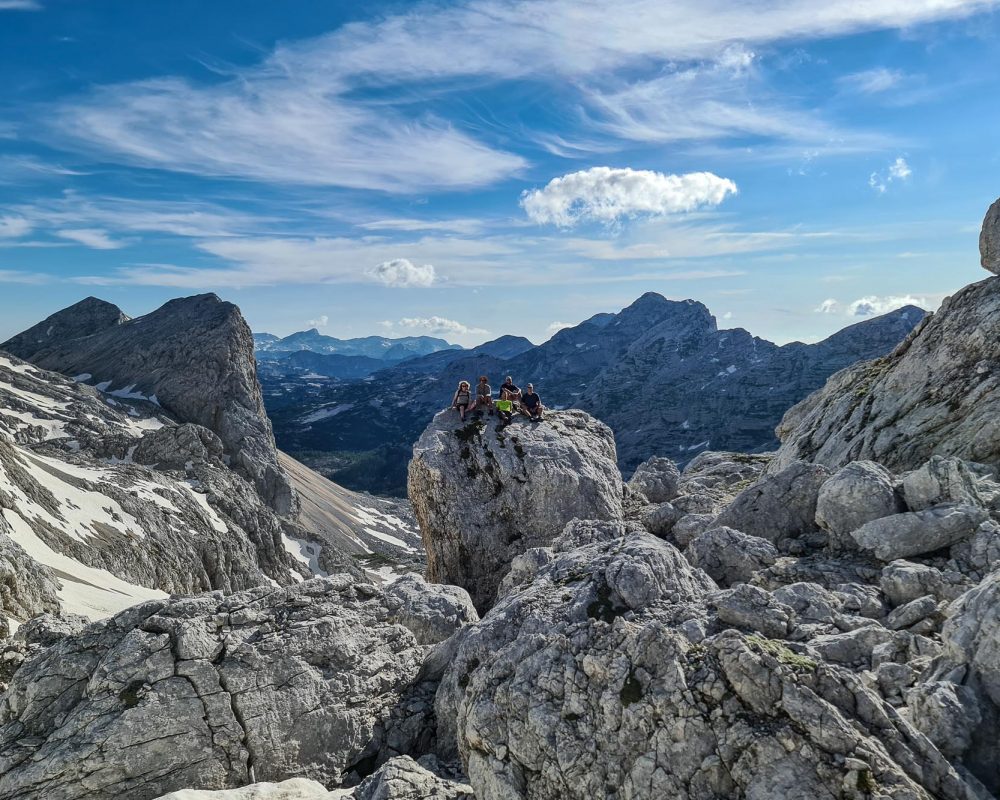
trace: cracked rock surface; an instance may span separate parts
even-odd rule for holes
[[[582,411],[549,412],[540,424],[520,417],[503,427],[497,417],[486,416],[461,424],[457,412],[450,410],[439,413],[417,442],[409,469],[409,494],[427,552],[427,580],[460,586],[468,591],[480,613],[493,604],[498,587],[516,555],[549,542],[574,518],[613,520],[622,518],[622,479],[616,463],[614,439],[609,428]]]
[[[428,647],[418,643],[408,623],[430,642],[429,629],[446,636],[462,624],[456,611],[451,613],[452,629],[420,618],[450,603],[427,602],[400,620],[381,590],[345,575],[314,579],[287,589],[263,587],[225,597],[215,594],[142,604],[63,638],[23,663],[0,701],[0,797],[66,800],[88,796],[143,800],[188,787],[217,789],[302,776],[335,786],[350,772],[371,772],[378,761],[395,754],[385,746],[384,722],[416,679]],[[410,592],[437,596],[440,588],[424,584]]]

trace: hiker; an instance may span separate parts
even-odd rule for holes
[[[482,413],[478,410],[483,406],[488,407],[489,413],[492,417],[494,411],[491,386],[489,385],[487,376],[481,376],[477,387],[475,407],[477,413]]]
[[[514,384],[511,376],[507,376],[501,387],[501,399],[504,400],[504,399],[512,401],[516,404],[520,399],[522,393],[519,387]]]
[[[452,407],[459,411],[462,423],[465,421],[465,416],[471,403],[471,388],[469,382],[462,380],[459,384],[452,401]]]
[[[509,395],[506,391],[502,391],[500,400],[496,400],[494,404],[500,421],[499,429],[509,424],[512,420],[513,414],[516,409],[514,401],[509,399]]]
[[[520,399],[521,411],[532,420],[539,421],[543,419],[542,415],[543,407],[539,396],[534,390],[533,384],[529,383],[526,387],[526,391],[522,395]]]

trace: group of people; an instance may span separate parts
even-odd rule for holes
[[[535,421],[542,420],[543,405],[532,384],[528,383],[523,391],[514,383],[511,376],[507,376],[500,389],[500,398],[494,401],[492,389],[487,376],[480,376],[474,397],[469,381],[460,381],[452,401],[452,407],[458,411],[464,423],[467,414],[473,413],[482,414],[482,409],[486,409],[490,415],[498,414],[505,423],[510,423],[514,413],[521,413]]]

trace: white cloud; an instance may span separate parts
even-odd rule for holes
[[[56,235],[62,238],[73,241],[93,249],[106,250],[117,249],[127,246],[123,242],[112,240],[104,230],[84,228],[86,229],[65,229],[56,231]]]
[[[358,227],[368,230],[377,231],[401,231],[405,232],[424,231],[441,231],[472,235],[481,231],[484,226],[483,221],[476,219],[459,219],[425,220],[409,218],[395,218],[375,220],[359,224]]]
[[[870,175],[869,184],[877,193],[881,194],[885,193],[891,183],[898,181],[906,181],[912,176],[912,170],[903,156],[898,156],[893,162],[889,164],[885,172],[874,172]]]
[[[307,322],[308,327],[313,328],[320,328],[328,326],[329,319],[328,315],[323,314],[317,319],[312,319]]]
[[[652,171],[625,168],[594,167],[553,179],[544,188],[522,192],[520,203],[529,218],[540,224],[549,223],[568,228],[580,220],[593,220],[607,224],[640,215],[657,216],[694,210],[701,207],[719,205],[727,195],[737,193],[735,182],[707,172],[670,175]]]
[[[927,305],[927,300],[909,295],[901,296],[887,296],[881,297],[872,295],[860,298],[849,304],[847,312],[850,316],[871,316],[884,314],[907,305],[912,305],[922,307]]]
[[[547,330],[551,335],[563,329],[574,327],[576,325],[572,323],[558,321],[554,321],[548,325]]]
[[[424,287],[431,287],[437,279],[435,268],[431,264],[417,265],[413,264],[408,259],[402,258],[383,262],[369,269],[364,273],[370,278],[387,286],[399,288]]]
[[[898,87],[904,82],[905,75],[902,71],[880,67],[846,75],[839,79],[839,83],[846,88],[862,94],[879,94]]]
[[[423,318],[404,318],[398,321],[398,326],[405,329],[425,332],[429,334],[441,336],[451,335],[456,336],[481,335],[490,333],[481,328],[467,326],[457,321],[437,316]]]
[[[822,301],[814,310],[814,312],[827,314],[834,313],[839,309],[839,305],[838,301],[832,298],[829,298]]]
[[[723,319],[728,320],[732,319],[733,315],[734,314],[730,311],[726,311],[722,316]]]
[[[26,234],[32,230],[33,226],[30,221],[22,217],[6,216],[0,216],[0,238],[17,238]]]
[[[12,10],[33,11],[42,10],[42,5],[35,0],[0,0],[0,11]]]

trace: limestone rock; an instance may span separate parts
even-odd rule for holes
[[[741,629],[761,632],[765,637],[781,639],[787,636],[794,614],[791,608],[779,602],[768,592],[757,587],[746,584],[740,584],[735,587],[712,596],[711,601],[720,620],[728,625],[733,625]]]
[[[837,472],[822,485],[817,500],[816,523],[831,534],[831,544],[838,548],[852,548],[856,545],[850,537],[851,532],[872,520],[903,512],[905,509],[894,487],[892,475],[882,467],[870,461],[858,461],[847,465]]]
[[[172,300],[150,314],[104,327],[87,335],[61,337],[34,344],[29,331],[3,344],[0,348],[43,368],[74,376],[88,375],[86,380],[123,393],[147,397],[182,421],[202,425],[217,434],[231,458],[232,467],[253,483],[267,503],[281,515],[292,515],[296,508],[294,493],[278,463],[275,443],[257,379],[252,333],[237,307],[211,294]],[[80,312],[75,306],[56,315],[70,320]]]
[[[638,466],[629,482],[629,488],[643,495],[652,503],[661,503],[670,501],[677,496],[680,477],[680,472],[676,465],[671,459],[660,457],[654,457],[647,460]]]
[[[276,783],[272,782],[261,782],[234,789],[218,790],[199,790],[193,789],[170,792],[156,800],[345,800],[351,797],[350,793],[342,791],[328,792],[322,784],[308,779],[294,778]]]
[[[412,632],[419,645],[436,644],[446,639],[465,625],[479,621],[479,617],[467,592],[457,586],[428,584],[420,576],[410,575],[394,581],[386,586],[384,590],[388,607],[398,621]]]
[[[914,725],[938,747],[942,753],[951,758],[960,758],[971,746],[973,736],[982,721],[982,717],[974,692],[967,687],[944,681],[934,681],[921,684],[907,692],[907,703]]]
[[[606,426],[581,411],[550,412],[540,424],[521,419],[501,428],[497,417],[469,420],[463,425],[454,411],[439,412],[415,446],[409,469],[409,494],[421,531],[428,559],[427,576],[429,581],[455,584],[468,590],[478,610],[488,609],[495,600],[497,589],[515,556],[537,546],[549,544],[573,518],[609,520],[622,519],[622,482],[616,463],[613,436]]]
[[[990,272],[1000,275],[1000,200],[996,200],[989,208],[983,222],[980,235],[979,244],[982,267]]]
[[[985,510],[972,506],[957,504],[944,504],[916,512],[910,512],[874,520],[853,531],[851,535],[858,547],[873,552],[876,557],[885,562],[931,552],[950,545],[972,536],[980,524],[989,517]]]
[[[64,638],[24,663],[0,701],[0,797],[68,800],[85,794],[142,800],[190,786],[211,789],[239,787],[251,780],[276,781],[303,776],[336,786],[346,774],[378,760],[390,737],[384,725],[413,686],[427,651],[398,620],[399,608],[381,589],[343,576],[314,579],[287,589],[259,588],[225,597],[215,594],[142,604]],[[439,587],[424,587],[429,594],[441,594]],[[410,604],[432,610],[434,602]],[[396,717],[392,730],[406,729]]]
[[[669,502],[663,502],[646,508],[643,513],[641,519],[643,525],[647,531],[660,538],[667,538],[674,526],[684,515]]]
[[[757,573],[774,564],[778,556],[776,548],[767,540],[744,534],[731,528],[717,527],[700,534],[692,540],[685,552],[686,557],[693,565],[702,569],[721,586],[727,587],[737,583],[747,582]]]
[[[958,457],[966,461],[993,464],[1000,463],[1000,399],[995,342],[1000,338],[1000,278],[992,277],[961,289],[949,298],[888,356],[851,367],[832,376],[825,386],[788,411],[777,430],[782,443],[772,469],[776,470],[802,459],[835,469],[862,458],[874,461],[897,473],[919,468],[933,455]]]
[[[140,439],[133,452],[132,458],[136,463],[154,466],[159,469],[184,471],[195,463],[202,464],[206,463],[221,466],[224,453],[224,448],[220,439],[210,430],[202,426],[187,423],[176,426],[168,426],[147,433]]]
[[[942,572],[934,567],[900,559],[892,562],[883,569],[880,581],[881,589],[889,599],[893,606],[900,606],[929,594],[941,599],[955,599],[961,591],[949,596],[952,592]]]
[[[903,493],[909,510],[918,511],[943,503],[961,503],[969,505],[986,506],[990,498],[981,485],[982,477],[974,473],[968,464],[957,458],[945,458],[941,456],[932,456],[930,460],[920,468],[903,477]]]
[[[388,761],[373,775],[365,780],[351,795],[356,800],[425,800],[430,797],[439,800],[474,800],[471,787],[465,783],[444,778],[424,766],[422,762],[433,761],[433,757],[425,757],[418,762],[407,756],[399,756]]]
[[[807,647],[721,629],[707,608],[712,582],[694,571],[671,546],[632,526],[618,539],[600,535],[592,523],[574,523],[551,546],[551,559],[539,567],[534,579],[503,596],[478,625],[463,629],[452,641],[455,649],[437,693],[438,745],[444,757],[456,746],[478,800],[606,797],[609,791],[638,800],[797,797],[985,798],[967,781],[877,693],[846,669],[815,659]],[[890,638],[901,635],[872,624]]]
[[[786,537],[796,537],[817,529],[815,521],[817,500],[821,486],[829,476],[829,472],[821,466],[797,462],[779,473],[764,479],[742,491],[729,506],[716,517],[712,526],[724,526],[734,528],[744,533],[766,539],[774,543]]]

